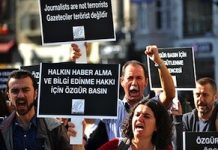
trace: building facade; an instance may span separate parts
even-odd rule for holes
[[[133,20],[131,23],[134,28],[133,31],[133,39],[135,47],[135,52],[139,52],[144,51],[145,45],[154,44],[158,45],[158,47],[193,47],[195,52],[196,74],[196,78],[207,76],[211,77],[215,79],[216,83],[218,83],[218,60],[216,59],[218,56],[218,1],[216,0],[131,0],[132,6],[135,12],[131,14],[137,14],[136,16],[132,16]]]
[[[193,47],[195,51],[196,72],[197,78],[205,76],[209,76],[215,79],[218,84],[218,60],[216,59],[218,56],[217,50],[218,46],[218,0],[112,0],[113,15],[117,41],[113,43],[100,44],[100,46],[94,49],[99,49],[100,59],[105,58],[105,60],[112,59],[112,60],[119,59],[117,62],[137,57],[145,57],[142,54],[146,45],[155,44],[159,47]],[[23,59],[23,65],[28,65],[37,64],[40,62],[55,62],[68,61],[70,52],[69,45],[49,46],[41,46],[41,33],[39,15],[38,1],[34,0],[17,0],[13,10],[15,14],[16,34],[16,39],[18,46],[18,50]],[[109,63],[111,61],[101,61]],[[10,2],[15,2],[14,0],[10,0]],[[92,58],[96,59],[96,55]]]

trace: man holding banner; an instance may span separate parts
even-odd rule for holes
[[[121,86],[123,87],[125,94],[123,100],[118,100],[118,118],[116,119],[106,119],[102,121],[105,123],[108,138],[111,139],[122,136],[122,126],[124,121],[128,115],[129,109],[131,108],[137,103],[145,98],[144,95],[145,88],[148,86],[148,77],[147,70],[143,64],[137,61],[133,60],[127,62],[123,65],[121,79]],[[147,46],[145,51],[145,55],[148,55],[151,60],[155,63],[159,72],[159,74],[161,82],[163,92],[162,92],[157,96],[152,99],[162,102],[165,106],[165,107],[169,108],[173,98],[175,97],[175,88],[172,77],[163,61],[160,57],[158,51],[158,49],[156,45],[149,45],[151,46]],[[81,56],[80,49],[79,47],[72,44],[73,49],[71,55],[71,59],[74,61],[79,57]]]
[[[15,107],[15,111],[2,122],[0,129],[1,135],[2,133],[3,138],[0,143],[5,143],[7,150],[24,149],[36,149],[59,150],[70,150],[74,149],[83,150],[83,146],[72,146],[67,135],[67,132],[65,128],[60,122],[55,119],[47,118],[37,118],[35,106],[37,94],[37,90],[38,86],[35,79],[31,73],[27,71],[23,70],[16,70],[11,73],[9,77],[7,84],[7,94],[9,99]]]

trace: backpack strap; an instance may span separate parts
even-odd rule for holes
[[[128,150],[128,149],[130,146],[130,139],[126,138],[122,138],[120,144],[118,146],[117,150]]]

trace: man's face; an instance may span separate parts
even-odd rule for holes
[[[196,85],[196,89],[194,91],[194,100],[195,106],[198,111],[198,113],[200,118],[203,117],[203,118],[205,117],[209,117],[211,116],[207,116],[212,112],[214,103],[217,97],[216,93],[212,90],[212,88],[210,84],[201,85],[197,83]]]
[[[9,99],[15,107],[16,110],[19,115],[24,115],[28,113],[33,107],[34,103],[35,100],[37,95],[37,91],[35,89],[34,91],[33,83],[30,77],[24,77],[26,78],[19,79],[11,78],[8,83],[8,85],[9,89],[7,93]]]
[[[140,100],[141,100],[144,95],[144,91],[147,86],[148,82],[148,79],[144,77],[144,72],[143,68],[139,65],[128,65],[125,70],[124,76],[121,79],[121,85],[123,88],[125,93],[125,97],[131,105],[132,102],[132,104],[136,103]]]

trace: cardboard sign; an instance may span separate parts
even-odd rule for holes
[[[68,118],[74,116],[82,116],[88,118],[116,118],[117,114],[117,103],[119,92],[119,74],[120,66],[117,64],[83,64],[61,63],[40,63],[40,82],[38,100],[38,117],[64,117]]]
[[[192,48],[159,48],[159,55],[160,55],[172,76],[174,80],[174,84],[175,84],[177,90],[191,90],[195,88],[196,75],[195,66],[194,53]],[[158,70],[153,61],[148,57],[147,56],[150,85],[151,89],[160,89],[161,85]]]
[[[0,90],[3,91],[7,88],[7,85],[8,77],[12,71],[16,70],[18,69],[0,69]]]
[[[183,132],[183,150],[216,150],[218,147],[218,132]]]
[[[103,0],[105,1],[99,0],[39,0],[42,31],[42,44],[53,44],[76,41],[83,41],[102,40],[106,40],[110,41],[115,40],[115,35],[113,23],[112,10],[111,0]]]

